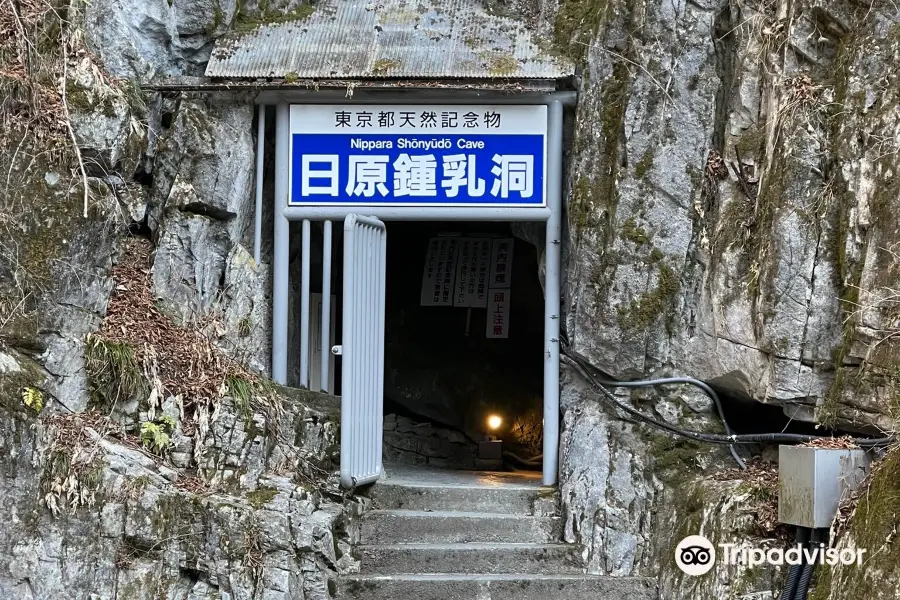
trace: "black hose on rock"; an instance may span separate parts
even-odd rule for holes
[[[720,399],[714,390],[707,384],[699,380],[688,377],[673,377],[649,380],[630,381],[626,382],[605,380],[597,380],[599,384],[608,387],[615,387],[636,388],[676,384],[687,384],[697,387],[713,400],[715,405],[720,419],[727,435],[731,435],[732,432],[726,420]],[[742,470],[746,470],[746,465],[737,453],[733,445],[729,445],[730,452]]]
[[[793,600],[796,592],[799,579],[804,568],[804,566],[802,563],[791,565],[786,578],[784,584],[779,600]]]
[[[801,560],[799,564],[791,565],[785,580],[779,600],[794,600],[798,587],[801,576],[804,570],[804,562],[805,558],[801,554]],[[795,532],[795,540],[798,545],[805,547],[810,538],[810,532],[807,528],[798,526]]]
[[[675,435],[702,442],[727,445],[738,444],[776,443],[797,444],[806,443],[821,439],[830,439],[830,436],[821,436],[801,434],[776,433],[762,434],[735,434],[725,435],[704,433],[686,430],[652,418],[632,407],[619,401],[589,372],[596,369],[583,358],[563,348],[560,358],[577,373],[610,404],[638,420]],[[895,436],[876,438],[851,438],[856,445],[862,448],[871,448],[890,445],[898,441]]]
[[[792,600],[807,600],[808,594],[810,588],[812,577],[815,567],[815,562],[811,562],[803,565],[801,574],[798,579],[796,592]]]
[[[808,593],[810,588],[813,574],[815,567],[815,560],[805,563],[797,583],[797,588],[792,600],[807,600]],[[811,530],[809,547],[814,548],[823,537],[823,530]]]

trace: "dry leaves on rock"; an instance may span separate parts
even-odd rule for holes
[[[97,335],[109,342],[128,344],[133,348],[137,359],[159,394],[182,397],[187,405],[210,401],[222,396],[224,384],[228,378],[238,378],[257,383],[258,378],[220,352],[202,331],[202,324],[178,325],[158,308],[152,293],[150,274],[151,243],[146,239],[132,238],[126,241],[118,263],[111,272],[116,286],[110,298],[106,319]]]
[[[807,447],[823,449],[858,449],[858,446],[851,436],[841,436],[843,437],[831,438],[821,438],[799,445],[802,447]]]
[[[738,480],[742,482],[739,490],[749,492],[750,500],[748,510],[756,515],[756,524],[759,534],[765,537],[789,540],[791,535],[788,527],[778,521],[778,469],[776,465],[757,459],[747,461],[747,470],[742,470],[737,468],[725,470],[713,475],[713,479],[721,481],[733,481]]]

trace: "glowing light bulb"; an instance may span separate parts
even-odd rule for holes
[[[495,431],[501,427],[503,421],[501,417],[497,415],[490,415],[487,420],[487,425],[490,430]]]

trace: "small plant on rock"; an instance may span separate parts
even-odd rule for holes
[[[126,343],[109,341],[98,336],[92,335],[88,337],[85,349],[85,367],[89,382],[92,399],[97,404],[111,407],[136,395],[143,396],[148,392],[149,386],[133,347]]]
[[[147,421],[142,424],[140,437],[143,446],[155,454],[162,455],[167,451],[171,444],[170,434],[175,430],[176,422],[171,416],[163,415],[154,421]]]
[[[35,413],[40,413],[44,404],[44,400],[43,393],[35,387],[26,387],[22,389],[22,400],[25,405],[35,411]]]

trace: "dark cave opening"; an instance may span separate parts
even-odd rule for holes
[[[792,433],[808,435],[830,435],[821,428],[816,428],[815,424],[791,418],[785,413],[781,405],[764,403],[725,392],[716,390],[722,402],[723,413],[728,424],[735,434],[745,434]]]
[[[493,433],[504,439],[504,446],[528,457],[540,453],[542,437],[543,356],[542,351],[544,299],[538,275],[538,254],[534,245],[514,237],[509,223],[469,222],[391,222],[387,228],[387,292],[385,322],[385,411],[461,432],[474,442],[486,438],[488,415],[502,416],[502,426]],[[490,284],[485,280],[484,307],[457,306],[455,301],[441,298],[442,305],[430,305],[432,282],[426,283],[430,245],[445,241],[455,244],[452,277],[469,281],[474,275],[463,275],[464,257],[473,254],[463,248],[465,240],[477,239],[492,247],[509,242],[511,259],[504,299],[508,304],[505,337],[492,337],[494,320]],[[468,264],[475,265],[477,261],[469,257]],[[458,281],[449,286],[456,292]]]
[[[422,464],[453,468],[472,468],[478,444],[490,433],[503,440],[504,449],[526,459],[541,453],[543,426],[543,373],[544,295],[538,275],[539,254],[534,245],[513,235],[511,223],[481,222],[387,222],[384,394],[386,461],[410,459]],[[486,305],[475,307],[423,305],[423,289],[430,244],[437,239],[463,244],[465,240],[479,240],[493,249],[495,242],[507,241],[511,251],[506,292],[508,337],[489,337],[488,327],[492,314]],[[291,223],[291,277],[288,380],[291,385],[299,385],[300,242],[300,223]],[[341,341],[343,299],[343,230],[335,223],[332,244],[333,344]],[[322,289],[320,277],[311,277],[310,383],[318,389],[319,301]],[[311,228],[311,273],[322,273],[322,225],[314,222]],[[341,395],[341,358],[332,362],[332,392]],[[486,420],[491,415],[502,416],[502,427],[489,433]],[[455,255],[453,277],[457,276],[462,259]],[[388,454],[389,446],[403,449],[402,455]],[[447,439],[457,440],[448,451]],[[485,280],[485,296],[491,291]]]

